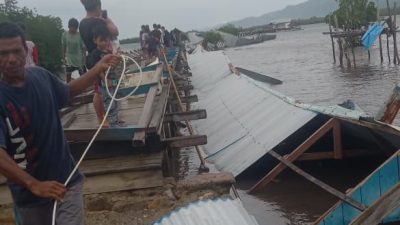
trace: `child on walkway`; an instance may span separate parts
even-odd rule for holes
[[[94,42],[96,44],[96,48],[89,54],[88,58],[88,62],[89,70],[93,66],[99,61],[100,61],[103,56],[111,53],[108,47],[111,41],[111,36],[109,31],[105,25],[99,25],[94,28],[93,32]],[[100,78],[95,85],[97,85],[100,91],[103,103],[106,110],[107,110],[111,102],[111,98],[107,91],[105,82],[107,82],[109,89],[110,93],[114,95],[115,88],[118,81],[115,73],[112,69],[109,73],[107,81],[105,78],[105,73],[101,74]],[[115,127],[118,126],[118,108],[117,103],[115,100],[112,105],[109,113],[107,119],[108,123],[105,123],[105,126]]]

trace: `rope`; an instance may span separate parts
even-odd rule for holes
[[[142,82],[143,76],[142,68],[140,66],[134,59],[128,56],[122,55],[121,54],[123,61],[123,69],[115,91],[113,95],[110,94],[108,87],[107,82],[105,82],[108,95],[112,98],[110,103],[108,107],[103,120],[99,126],[96,132],[89,143],[85,150],[80,159],[64,184],[66,186],[67,186],[75,173],[78,169],[83,160],[100,132],[108,116],[110,110],[114,101],[121,101],[127,98],[135,93],[140,86]],[[122,98],[116,98],[117,93],[119,89],[123,79],[125,77],[126,65],[126,59],[128,59],[132,61],[138,66],[140,73],[140,79],[135,89],[128,95]],[[55,222],[57,207],[57,201],[55,201],[54,204],[52,216],[52,225],[56,225]],[[111,68],[110,66],[107,71],[105,76],[105,80],[107,81],[109,73],[109,72]]]

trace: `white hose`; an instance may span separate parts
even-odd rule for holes
[[[67,188],[67,186],[75,173],[78,169],[83,160],[100,132],[104,124],[107,119],[108,115],[114,101],[121,101],[127,98],[132,95],[137,91],[140,86],[142,82],[143,74],[142,69],[138,63],[132,58],[128,56],[122,55],[121,54],[123,61],[123,68],[122,73],[113,95],[110,93],[108,88],[107,81],[109,73],[109,72],[111,68],[110,66],[107,71],[105,76],[105,80],[107,92],[111,98],[111,101],[107,109],[103,119],[96,132],[89,143],[75,167],[67,179],[64,184]],[[131,60],[132,61],[138,66],[140,73],[140,79],[134,90],[128,95],[122,98],[118,99],[116,97],[118,91],[125,75],[126,67],[126,58]],[[55,201],[54,204],[52,216],[52,225],[56,225],[55,223],[57,207],[57,201]]]

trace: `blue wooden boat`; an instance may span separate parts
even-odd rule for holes
[[[355,200],[363,204],[368,209],[390,191],[400,183],[400,151],[399,151],[384,163],[368,177],[358,185],[347,195],[350,196]],[[339,202],[316,221],[313,225],[345,225],[352,224],[355,220],[362,212],[350,205],[339,200]],[[384,224],[400,221],[400,208],[392,212],[388,212],[389,215],[381,221]]]

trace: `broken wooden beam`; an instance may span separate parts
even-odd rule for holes
[[[178,112],[174,113],[166,114],[164,118],[164,122],[179,122],[189,120],[196,120],[203,119],[207,118],[207,115],[206,110],[202,109],[203,110],[196,110],[184,112]]]
[[[377,116],[377,120],[383,122],[383,123],[392,124],[394,121],[400,109],[400,84],[397,84],[393,91],[392,95],[389,98],[385,103],[384,107],[381,109]]]
[[[182,103],[186,103],[186,104],[198,102],[199,100],[197,95],[194,95],[190,96],[180,97]],[[179,103],[175,98],[171,97],[170,99],[170,103],[173,104],[179,104]]]
[[[152,86],[154,87],[151,87],[146,97],[146,99],[144,107],[139,120],[138,125],[140,127],[147,128],[149,124],[151,119],[152,113],[151,114],[153,107],[155,98],[157,94],[157,86]],[[144,146],[145,144],[145,130],[140,130],[142,131],[137,132],[136,131],[132,140],[132,145],[135,147],[140,146]]]
[[[334,121],[337,119],[332,118],[322,126],[315,132],[304,142],[293,151],[287,158],[288,161],[291,162],[295,161],[297,159],[314,144],[321,138],[331,130],[332,130],[336,122]],[[286,167],[286,165],[280,162],[278,165],[265,176],[256,184],[249,190],[250,193],[254,193],[258,191],[264,187],[279,175]]]
[[[193,147],[194,146],[203,145],[207,144],[207,136],[205,135],[193,135],[189,136],[186,136],[176,137],[164,139],[161,141],[169,145],[170,147],[175,148]]]

